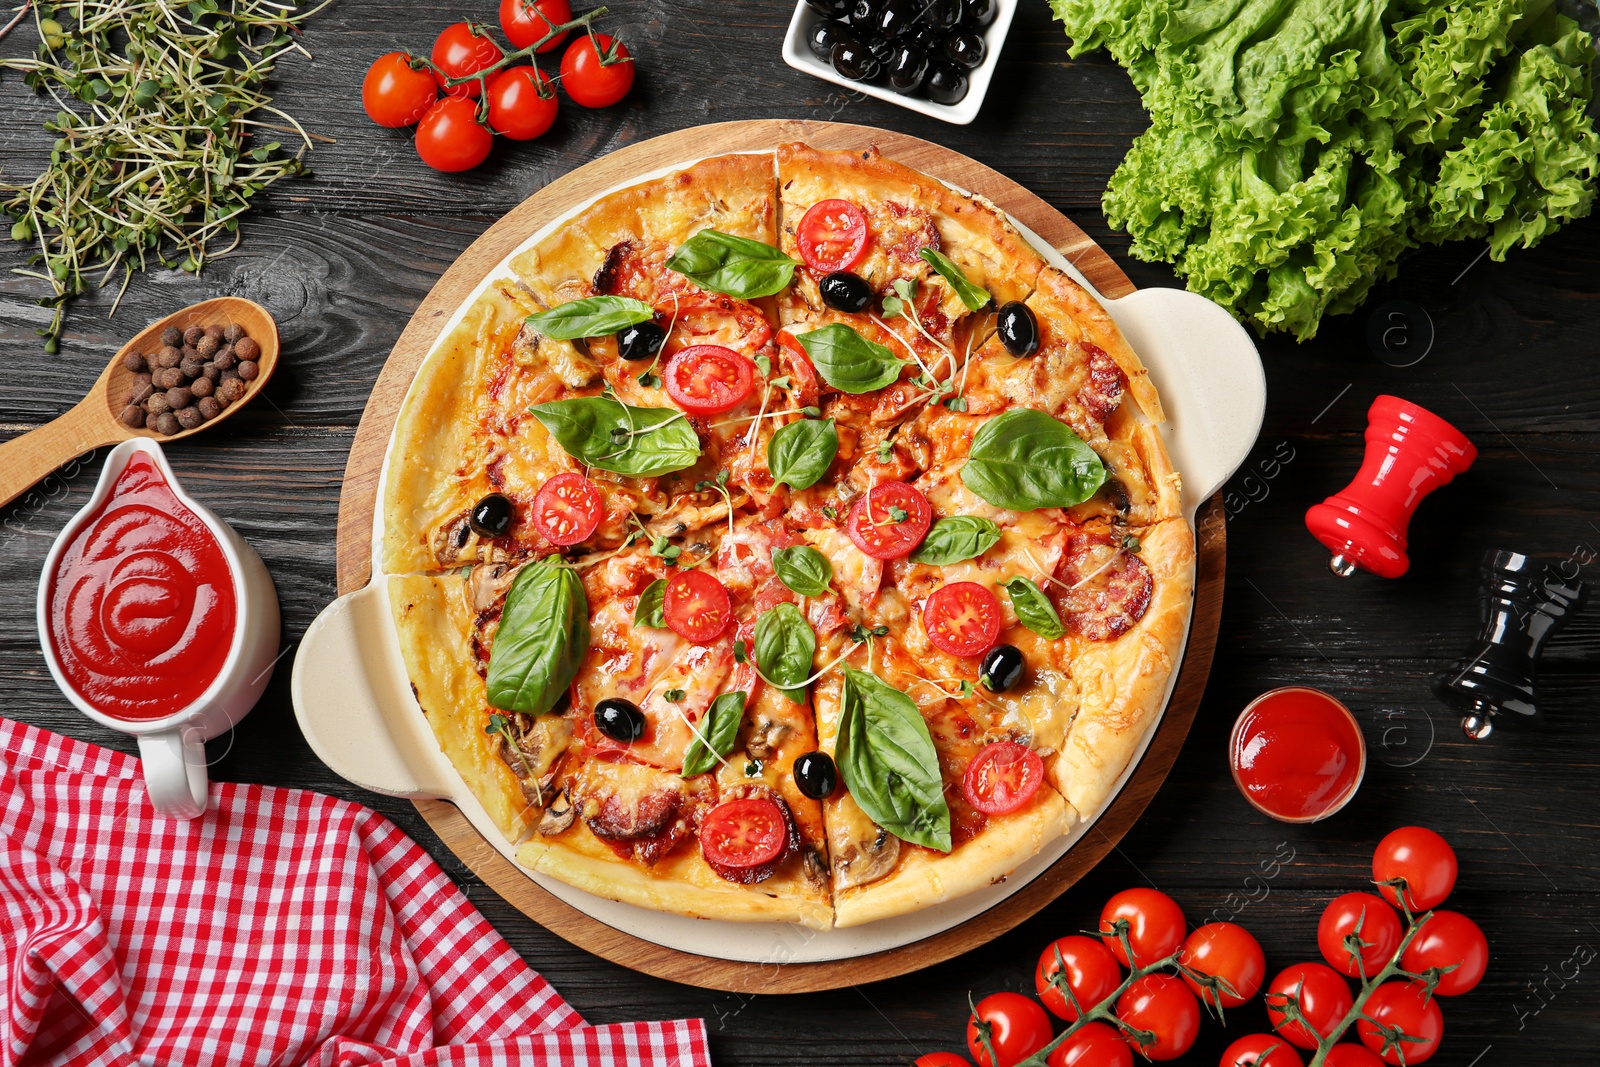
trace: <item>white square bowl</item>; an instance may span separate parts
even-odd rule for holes
[[[817,59],[805,44],[810,28],[823,19],[803,0],[797,0],[795,11],[788,28],[783,47],[783,57],[788,66],[827,81],[953,124],[971,124],[982,106],[1019,0],[996,0],[996,16],[983,34],[987,52],[984,62],[969,74],[969,92],[955,105],[940,104],[925,98],[902,95],[885,86],[848,80],[839,75],[829,63]]]

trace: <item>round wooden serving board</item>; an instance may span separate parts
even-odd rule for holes
[[[399,409],[417,370],[455,309],[518,244],[557,216],[641,175],[673,164],[730,152],[769,150],[791,140],[829,149],[878,147],[890,158],[990,199],[1064,254],[1107,299],[1127,295],[1135,288],[1106,252],[1044,200],[985,165],[928,141],[870,127],[803,120],[735,121],[690,128],[622,148],[550,183],[495,223],[452,264],[412,316],[372,390],[351,449],[341,495],[337,540],[337,582],[340,595],[362,588],[370,579],[372,525],[379,477]],[[1200,508],[1195,603],[1185,656],[1165,715],[1133,775],[1087,835],[1043,874],[993,908],[951,929],[899,948],[845,960],[775,966],[709,958],[662,947],[609,927],[546,892],[489,844],[451,802],[416,800],[418,810],[448,848],[508,901],[551,931],[608,960],[652,975],[705,988],[752,993],[805,992],[877,981],[926,967],[977,947],[1024,921],[1072,886],[1113,848],[1138,819],[1168,774],[1189,731],[1208,676],[1218,630],[1225,566],[1225,537],[1219,493]]]

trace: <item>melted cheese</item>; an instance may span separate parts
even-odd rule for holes
[[[877,598],[882,582],[884,570],[883,562],[868,556],[859,550],[843,530],[832,528],[802,531],[805,539],[828,559],[833,569],[833,585],[843,593],[847,603],[852,610],[859,612],[873,604]]]

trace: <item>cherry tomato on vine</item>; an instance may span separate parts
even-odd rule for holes
[[[1442,1013],[1435,998],[1425,997],[1423,987],[1407,980],[1386,983],[1374,990],[1363,1005],[1364,1017],[1356,1022],[1356,1031],[1363,1044],[1389,1065],[1419,1064],[1430,1058],[1438,1049],[1443,1033]],[[1410,1039],[1392,1045],[1378,1026],[1392,1030],[1399,1029]]]
[[[538,490],[532,505],[532,521],[538,532],[555,545],[567,546],[579,543],[592,536],[605,514],[604,498],[598,486],[582,474],[575,472],[563,472],[552,477]]]
[[[582,35],[571,44],[563,55],[560,68],[562,84],[571,98],[581,106],[595,108],[610,106],[621,100],[631,88],[634,78],[634,63],[626,46],[604,33]]]
[[[1229,1008],[1237,1007],[1254,997],[1265,980],[1265,957],[1259,942],[1243,927],[1233,923],[1217,922],[1200,926],[1184,941],[1179,960],[1184,966],[1227,983],[1213,992],[1185,973],[1184,980],[1203,1001]]]
[[[1330,1034],[1354,1004],[1347,981],[1336,971],[1322,963],[1307,962],[1294,965],[1280,972],[1269,985],[1266,997],[1269,1018],[1275,1030],[1288,1041],[1302,1049],[1315,1049],[1320,1038]],[[1303,1021],[1290,1022],[1285,1009],[1292,998],[1296,999]]]
[[[845,528],[850,540],[865,554],[879,560],[896,559],[910,554],[924,539],[932,523],[932,508],[926,497],[914,487],[904,481],[882,481],[854,502],[847,516]]]
[[[670,358],[663,372],[666,388],[671,398],[687,412],[699,415],[711,415],[723,413],[739,405],[752,391],[755,368],[749,359],[730,349],[717,345],[705,344],[685,347]]]
[[[445,94],[451,96],[477,98],[480,94],[480,84],[476,79],[452,87],[446,86],[446,80],[471,75],[493,65],[503,58],[503,53],[496,43],[471,22],[459,22],[446,27],[437,38],[432,49],[431,59],[438,72],[438,84]]]
[[[1180,979],[1164,974],[1149,974],[1134,981],[1117,1000],[1115,1011],[1119,1019],[1138,1030],[1149,1032],[1155,1036],[1152,1042],[1138,1046],[1147,1058],[1158,1061],[1175,1059],[1188,1051],[1199,1034],[1201,1007],[1194,995]],[[1129,1035],[1124,1038],[1133,1045],[1134,1039]]]
[[[1036,990],[1042,1002],[1057,1017],[1070,1022],[1080,1017],[1061,988],[1052,981],[1057,974],[1065,974],[1065,981],[1081,1009],[1091,1009],[1111,994],[1121,982],[1122,972],[1116,959],[1102,943],[1088,936],[1072,935],[1056,940],[1043,951],[1036,968]]]
[[[499,7],[499,22],[508,40],[515,49],[525,49],[547,35],[554,27],[572,21],[572,12],[569,0],[501,0]],[[559,47],[571,31],[564,31],[536,49],[537,54],[542,54]]]
[[[1002,992],[989,995],[978,1002],[968,1020],[967,1031],[968,1049],[978,1067],[1011,1067],[1042,1049],[1052,1038],[1052,1028],[1048,1016],[1037,1002],[1017,993]],[[985,1030],[994,1051],[994,1060],[992,1064],[982,1039]]]
[[[1407,887],[1407,902],[1414,913],[1430,910],[1443,902],[1452,890],[1458,873],[1457,857],[1449,845],[1437,832],[1421,827],[1409,826],[1394,830],[1379,842],[1373,858],[1373,880],[1380,883],[1404,877]],[[1397,907],[1402,903],[1392,886],[1380,886],[1379,891],[1385,899]]]
[[[370,118],[378,125],[391,128],[401,128],[415,124],[424,116],[438,97],[438,87],[430,70],[413,68],[411,56],[403,52],[392,52],[381,56],[373,62],[364,78],[362,90],[363,107]]]
[[[1122,965],[1131,967],[1147,965],[1176,952],[1185,939],[1186,922],[1182,910],[1172,898],[1158,890],[1136,887],[1117,893],[1107,903],[1101,913],[1099,930],[1102,940]],[[1129,923],[1128,938],[1133,950],[1134,963],[1130,964],[1120,940],[1114,932],[1114,924],[1120,918]]]
[[[680,636],[695,644],[708,644],[723,634],[734,620],[729,590],[714,576],[700,569],[676,572],[668,579],[663,600],[663,611],[667,626]]]
[[[477,166],[487,158],[493,143],[493,134],[477,121],[477,103],[465,97],[448,96],[438,100],[419,122],[415,140],[418,154],[426,164],[437,170],[448,172],[465,171]]]
[[[1453,911],[1441,910],[1433,912],[1401,956],[1401,964],[1409,973],[1420,974],[1430,968],[1455,967],[1441,977],[1434,991],[1436,995],[1451,996],[1463,994],[1476,987],[1485,973],[1489,957],[1489,947],[1482,931],[1469,917]]]
[[[919,1057],[914,1063],[913,1067],[972,1067],[971,1063],[965,1058],[957,1054],[948,1052],[934,1052]]]
[[[1135,1054],[1113,1026],[1099,1022],[1091,1022],[1084,1025],[1049,1054],[1046,1060],[1048,1067],[1133,1067]]]
[[[1279,1035],[1252,1034],[1241,1038],[1229,1045],[1219,1061],[1219,1067],[1303,1067],[1304,1062],[1295,1048]]]
[[[1325,1067],[1383,1067],[1383,1060],[1359,1043],[1348,1042],[1334,1045],[1329,1051],[1323,1062]]]
[[[941,586],[925,599],[921,612],[922,624],[930,643],[949,655],[966,658],[979,657],[996,643],[1002,625],[1003,613],[996,594],[976,582],[957,582]],[[852,531],[860,524],[852,522]]]
[[[492,130],[513,140],[529,140],[539,137],[551,127],[557,115],[558,102],[553,85],[549,78],[532,66],[516,65],[499,72],[489,81],[489,124]]]
[[[862,256],[868,237],[868,225],[864,213],[853,202],[840,199],[827,199],[812,205],[802,217],[796,231],[798,246],[805,263],[818,274],[850,269]]]
[[[1335,898],[1326,907],[1319,921],[1317,932],[1318,945],[1324,959],[1336,970],[1349,977],[1361,979],[1375,976],[1392,958],[1402,938],[1401,921],[1391,907],[1372,893],[1347,893]],[[1350,935],[1356,935],[1364,943],[1357,958],[1344,941]]]

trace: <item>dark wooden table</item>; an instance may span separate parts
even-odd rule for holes
[[[1446,1038],[1436,1063],[1453,1066],[1592,1061],[1600,1033],[1593,997],[1600,863],[1599,609],[1578,617],[1545,656],[1546,723],[1472,745],[1428,692],[1428,677],[1461,651],[1475,627],[1475,562],[1494,545],[1588,564],[1600,545],[1600,220],[1589,219],[1498,265],[1475,243],[1417,252],[1392,286],[1355,315],[1328,321],[1316,342],[1263,341],[1270,405],[1258,447],[1228,488],[1230,561],[1221,639],[1209,689],[1183,756],[1141,823],[1088,879],[1039,916],[980,951],[906,978],[827,994],[748,998],[651,980],[573,948],[509,908],[442,849],[408,803],[365,793],[335,777],[307,748],[291,715],[286,661],[253,715],[212,746],[214,778],[304,787],[359,800],[383,811],[430,849],[510,941],[592,1021],[691,1015],[708,1019],[719,1064],[905,1063],[924,1051],[960,1047],[968,991],[1031,990],[1033,961],[1048,939],[1091,925],[1104,898],[1127,885],[1152,884],[1176,896],[1193,922],[1233,913],[1263,941],[1272,970],[1315,956],[1315,920],[1331,895],[1362,888],[1373,844],[1391,827],[1416,822],[1441,830],[1459,851],[1462,878],[1452,904],[1480,921],[1492,944],[1490,974],[1474,994],[1445,1004]],[[446,265],[498,216],[567,169],[638,139],[705,121],[789,116],[869,123],[929,138],[975,156],[1042,195],[1105,244],[1141,286],[1176,284],[1167,269],[1134,262],[1101,216],[1100,192],[1145,118],[1126,76],[1102,56],[1068,62],[1065,40],[1040,0],[1024,0],[982,115],[972,127],[953,127],[843,91],[784,67],[778,54],[789,7],[750,0],[619,0],[609,21],[639,57],[640,80],[625,104],[595,113],[569,106],[541,142],[497,148],[488,166],[461,177],[429,172],[403,134],[373,127],[359,109],[359,80],[372,57],[396,47],[426,50],[438,29],[459,16],[494,22],[491,2],[363,5],[344,0],[313,20],[302,40],[316,58],[282,63],[277,102],[320,136],[312,178],[279,184],[245,223],[243,245],[197,278],[158,272],[136,279],[114,320],[106,298],[76,304],[60,356],[44,357],[32,331],[46,321],[34,282],[0,273],[0,435],[22,433],[75,403],[121,341],[157,315],[207,296],[239,293],[264,303],[278,318],[286,358],[262,401],[217,431],[171,449],[179,476],[260,550],[278,584],[288,652],[334,593],[334,524],[345,456],[371,384],[410,313]],[[1425,503],[1412,533],[1413,570],[1401,580],[1333,579],[1300,520],[1306,507],[1346,484],[1359,462],[1366,407],[1380,391],[1416,400],[1468,432],[1482,452],[1472,471]],[[1229,781],[1224,744],[1236,712],[1253,694],[1288,682],[1321,686],[1344,698],[1363,720],[1374,757],[1357,800],[1326,824],[1296,828],[1272,822],[1250,809]],[[131,743],[75,714],[45,673],[32,618],[37,576],[51,538],[88,496],[100,463],[92,458],[0,514],[0,713],[129,752]],[[48,152],[44,107],[13,76],[0,83],[0,157],[6,181],[31,177]],[[1375,358],[1364,337],[1372,308],[1398,295],[1428,310],[1438,338],[1420,363]],[[1226,1032],[1210,1022],[1186,1063],[1216,1063]],[[1265,1027],[1260,1001],[1229,1015],[1228,1038]],[[32,47],[31,27],[0,44],[6,56]],[[22,263],[17,246],[0,240],[0,268]],[[1270,880],[1256,873],[1263,861],[1293,855]]]

